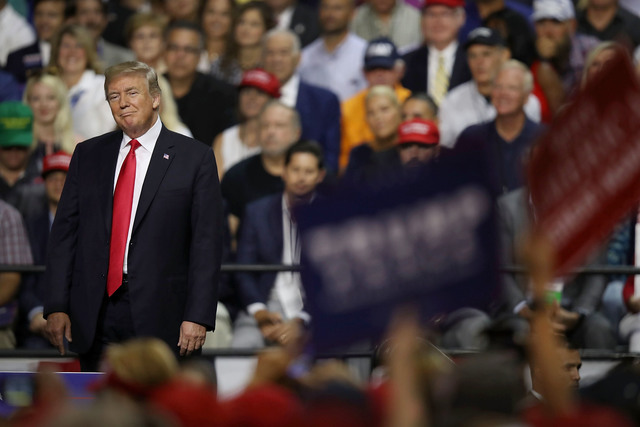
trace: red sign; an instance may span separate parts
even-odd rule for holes
[[[640,199],[640,85],[627,55],[618,52],[602,71],[592,79],[584,90],[579,93],[571,104],[553,123],[548,132],[539,142],[532,156],[528,172],[528,181],[538,229],[550,239],[556,249],[556,274],[562,275],[581,264]]]

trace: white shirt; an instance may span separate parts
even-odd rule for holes
[[[428,66],[427,81],[428,94],[432,97],[435,84],[435,80],[440,56],[443,56],[445,70],[450,80],[454,64],[456,52],[458,47],[458,41],[454,41],[441,51],[440,51],[433,47],[429,46],[428,49],[429,54],[427,68]]]
[[[70,101],[72,120],[74,133],[80,136],[82,140],[91,138],[116,129],[116,125],[108,103],[105,98],[104,85],[105,75],[97,74],[92,70],[85,70],[81,78],[78,83],[69,89],[68,93],[68,97]]]
[[[305,82],[331,90],[338,96],[341,103],[367,87],[367,83],[363,71],[363,62],[367,44],[365,40],[352,33],[348,33],[342,42],[331,52],[327,51],[324,39],[319,37],[302,51],[301,61],[298,70],[299,75]]]
[[[40,40],[39,43],[39,47],[41,55],[41,59],[43,67],[45,67],[49,64],[51,52],[51,45],[50,43],[46,41]]]
[[[158,117],[153,126],[143,135],[137,138],[141,146],[135,150],[136,164],[136,168],[133,197],[130,221],[125,249],[125,254],[123,266],[123,271],[126,275],[128,271],[128,255],[132,229],[143,184],[150,162],[150,160],[162,127],[161,121]],[[123,137],[121,143],[115,171],[113,188],[115,193],[118,177],[124,161],[130,150],[129,142],[133,139],[123,132]]]
[[[279,99],[282,103],[294,109],[297,101],[297,99],[300,81],[300,76],[296,73],[294,73],[285,84],[281,86],[280,90],[281,96]]]
[[[493,120],[496,116],[496,112],[495,108],[484,96],[480,94],[474,81],[472,80],[453,88],[447,95],[440,105],[439,112],[440,145],[449,148],[453,148],[459,135],[469,126]],[[530,95],[524,107],[524,111],[528,118],[539,123],[541,116],[539,100],[535,96]]]
[[[292,17],[294,11],[294,7],[290,6],[280,13],[276,18],[277,23],[276,24],[277,29],[285,30],[289,28],[291,23]]]
[[[6,65],[6,61],[9,53],[32,44],[36,41],[36,36],[34,30],[24,18],[8,3],[0,11],[0,66]]]

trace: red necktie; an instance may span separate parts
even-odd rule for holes
[[[113,201],[113,210],[108,274],[107,279],[107,290],[109,297],[121,286],[123,277],[123,266],[130,221],[133,198],[136,169],[136,161],[135,150],[141,145],[138,141],[134,139],[130,141],[130,150],[123,163],[117,181]]]

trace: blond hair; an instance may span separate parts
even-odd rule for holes
[[[23,103],[29,105],[32,92],[36,84],[43,84],[53,91],[59,106],[54,122],[55,142],[59,144],[61,149],[68,153],[73,153],[76,144],[73,127],[70,104],[67,95],[67,89],[63,81],[57,76],[45,73],[40,75],[33,76],[28,79],[23,96]],[[35,149],[38,143],[36,132],[34,131],[34,138],[31,149]],[[34,128],[38,123],[34,121]]]
[[[108,347],[106,351],[106,359],[113,373],[122,381],[144,387],[153,387],[167,382],[177,374],[179,369],[177,360],[165,342],[156,338],[136,338],[121,344],[115,344]]]

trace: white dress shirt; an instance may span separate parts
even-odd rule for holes
[[[297,100],[298,93],[300,81],[300,76],[296,73],[294,73],[285,84],[281,86],[280,91],[281,95],[279,99],[282,103],[292,108],[295,108]]]
[[[136,163],[136,170],[131,214],[127,238],[123,268],[124,275],[128,273],[128,255],[132,229],[135,218],[143,184],[150,162],[151,157],[163,125],[158,117],[153,126],[142,136],[136,138],[141,146],[135,151]],[[115,171],[113,187],[114,193],[120,171],[124,161],[130,150],[129,142],[133,139],[123,132],[123,137],[121,143]]]
[[[428,49],[429,54],[428,57],[427,87],[429,96],[433,96],[433,90],[435,86],[435,80],[440,56],[443,56],[445,70],[450,80],[451,79],[458,43],[457,41],[453,41],[444,50],[440,51],[433,47],[429,46]]]

